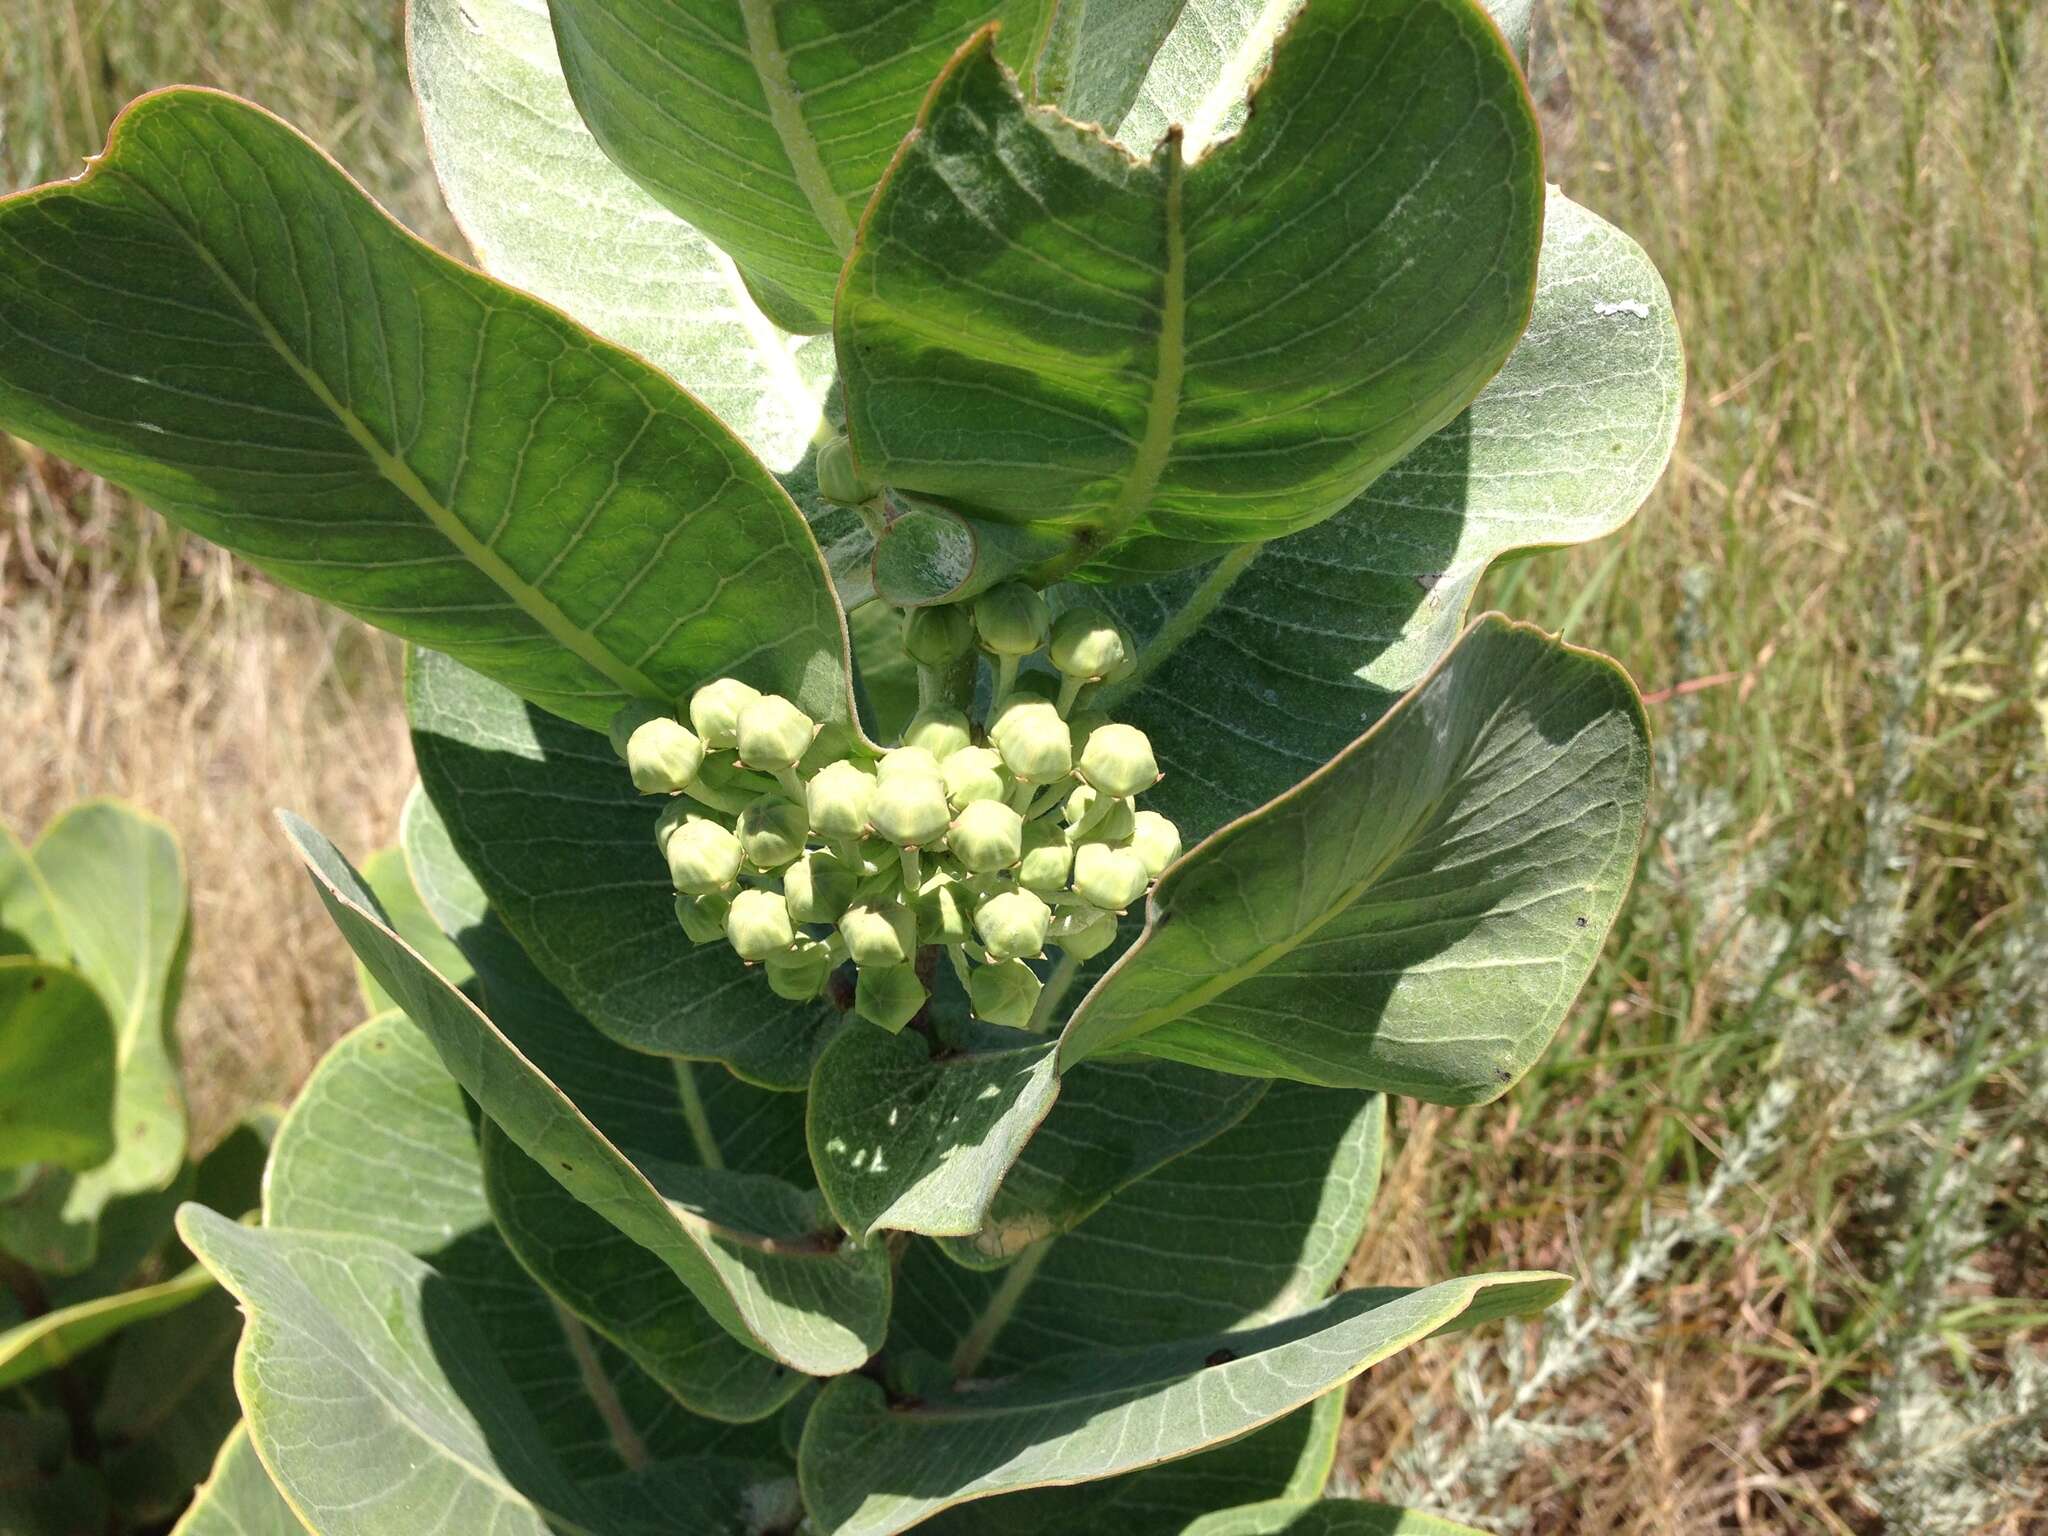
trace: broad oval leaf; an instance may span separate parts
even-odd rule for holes
[[[438,973],[462,990],[470,991],[474,971],[461,949],[449,938],[425,904],[414,883],[403,848],[389,846],[370,855],[364,862],[361,874],[393,930]],[[356,965],[357,983],[368,1013],[375,1014],[396,1007],[359,960]]]
[[[483,269],[564,309],[602,336],[644,355],[704,402],[779,475],[803,464],[824,424],[824,401],[835,374],[830,342],[789,336],[760,312],[726,253],[643,191],[601,152],[577,112],[562,75],[547,6],[539,0],[411,0],[407,35],[413,82],[432,158],[451,210]]]
[[[1097,134],[1026,103],[987,45],[966,49],[938,82],[867,214],[841,290],[835,330],[854,452],[869,480],[945,499],[978,518],[1059,526],[1084,556],[1109,556],[1128,538],[1231,542],[1283,535],[1327,518],[1467,404],[1507,356],[1529,315],[1543,207],[1540,142],[1527,94],[1497,32],[1468,0],[1326,0],[1303,11],[1280,46],[1245,130],[1189,164],[1175,136],[1143,164]]]
[[[527,706],[515,694],[436,653],[415,650],[409,659],[407,689],[415,755],[425,787],[454,847],[497,913],[541,971],[598,1031],[635,1050],[723,1062],[753,1082],[789,1091],[806,1085],[816,1053],[845,1017],[829,1000],[795,1004],[777,998],[725,945],[691,945],[676,925],[671,880],[653,839],[658,803],[637,793],[605,738]]]
[[[1569,1284],[1563,1277],[1538,1272],[1459,1279],[1413,1290],[1363,1289],[1344,1293],[1309,1311],[1262,1327],[1134,1349],[1101,1350],[1044,1362],[1003,1379],[914,1403],[891,1404],[880,1385],[861,1377],[844,1377],[826,1386],[806,1424],[799,1464],[806,1506],[823,1536],[891,1536],[954,1504],[1007,1491],[1109,1476],[1189,1455],[1270,1422],[1350,1380],[1382,1359],[1434,1334],[1541,1310]]]
[[[1596,958],[1628,887],[1643,826],[1649,772],[1647,726],[1633,684],[1613,662],[1492,615],[1477,622],[1434,672],[1354,744],[1269,805],[1214,834],[1164,874],[1148,900],[1145,932],[1080,1004],[1062,1036],[1063,1067],[1108,1052],[1139,1051],[1216,1069],[1394,1091],[1442,1103],[1486,1102],[1507,1090],[1552,1038]]]
[[[1151,735],[1167,776],[1147,800],[1198,837],[1265,802],[1341,750],[1440,658],[1463,628],[1478,580],[1495,560],[1512,551],[1575,544],[1612,532],[1628,522],[1660,478],[1676,440],[1684,389],[1683,357],[1670,297],[1653,264],[1635,242],[1603,219],[1554,192],[1549,200],[1535,309],[1516,351],[1467,411],[1404,459],[1338,516],[1283,541],[1243,549],[1196,573],[1099,592],[1142,643],[1140,670],[1103,702]]]
[[[838,1242],[838,1230],[822,1231],[812,1200],[781,1181],[661,1162],[640,1148],[631,1157],[533,1060],[532,1049],[553,1049],[563,1062],[577,1062],[577,1047],[545,1038],[561,1022],[538,1012],[506,1011],[503,1028],[435,973],[385,926],[360,878],[320,834],[289,815],[284,821],[328,911],[373,976],[429,1036],[449,1070],[502,1130],[576,1197],[659,1258],[734,1338],[800,1371],[831,1375],[862,1364],[879,1342],[889,1305],[889,1260],[879,1246]],[[585,1031],[583,1048],[609,1056],[614,1049]],[[507,1030],[533,1029],[535,1038],[514,1042]]]
[[[843,719],[849,711],[844,627],[823,561],[803,520],[773,477],[717,420],[650,365],[534,300],[439,255],[394,224],[319,150],[276,118],[227,96],[181,87],[130,106],[85,176],[0,201],[0,424],[134,490],[176,522],[240,554],[274,576],[403,636],[442,647],[550,709],[600,727],[627,696],[672,700],[707,678],[731,673],[798,698],[816,715]]]
[[[1273,1500],[1216,1512],[1188,1524],[1179,1536],[1484,1536],[1476,1529],[1411,1509],[1370,1502],[1340,1499]]]
[[[0,823],[0,955],[24,954],[51,957],[65,952],[54,908],[54,900],[24,845],[9,827]]]
[[[1178,21],[1189,0],[1055,0],[1043,40],[1031,62],[1028,82],[1032,99],[1055,104],[1072,120],[1112,127],[1122,122],[1137,98],[1154,59]]]
[[[865,0],[555,0],[550,6],[568,87],[598,143],[633,179],[733,255],[763,309],[789,330],[822,331],[860,213],[917,111],[918,99],[952,52],[979,27],[998,17],[1006,22],[1008,57],[1026,58],[1055,0],[929,0],[881,9]]]
[[[0,956],[0,1170],[47,1162],[76,1172],[104,1161],[113,1151],[112,1113],[116,1078],[115,1029],[98,992],[80,974],[65,966],[26,956]]]
[[[249,1439],[246,1424],[238,1424],[223,1443],[208,1477],[194,1492],[191,1504],[172,1530],[170,1536],[302,1536],[305,1530],[272,1483]]]

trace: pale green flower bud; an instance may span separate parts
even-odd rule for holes
[[[1044,896],[1063,891],[1071,878],[1073,851],[1058,828],[1044,819],[1026,825],[1017,876],[1018,884]]]
[[[740,714],[747,705],[760,697],[758,691],[736,679],[722,678],[700,687],[692,697],[689,708],[691,722],[707,749],[729,749],[735,746]]]
[[[1167,867],[1181,856],[1182,842],[1177,828],[1169,819],[1157,812],[1147,810],[1135,813],[1130,848],[1145,866],[1150,877],[1156,880]]]
[[[920,942],[932,944],[958,944],[966,941],[970,935],[968,899],[963,887],[949,876],[942,873],[930,877],[921,888],[914,905]]]
[[[956,812],[977,801],[1004,799],[1008,787],[998,752],[986,747],[967,747],[948,757],[942,766],[942,778],[946,788],[949,802]]]
[[[617,756],[623,761],[627,758],[629,741],[634,731],[649,721],[662,718],[673,718],[671,711],[660,705],[643,699],[632,699],[618,709],[611,720],[608,730],[610,742]]]
[[[1021,857],[1024,826],[1021,815],[1002,801],[983,800],[971,803],[953,820],[949,834],[949,848],[955,858],[968,872],[988,874],[1007,869]]]
[[[1067,776],[1073,766],[1070,735],[1066,723],[1052,702],[1042,700],[1019,705],[1005,714],[996,745],[1006,767],[1018,779],[1029,784],[1048,784]]]
[[[945,666],[967,655],[975,645],[975,632],[971,614],[963,605],[947,605],[912,610],[904,621],[903,648],[913,661],[928,667]]]
[[[1111,723],[1097,728],[1090,733],[1078,764],[1079,775],[1091,786],[1113,796],[1127,799],[1151,787],[1161,776],[1148,738],[1137,728],[1125,724]]]
[[[1073,889],[1082,900],[1105,911],[1121,912],[1142,896],[1150,884],[1150,876],[1140,858],[1130,851],[1098,843],[1084,843],[1076,850]]]
[[[832,854],[823,850],[814,850],[793,861],[783,873],[783,893],[793,920],[799,923],[836,923],[853,901],[858,891],[859,877]]]
[[[734,896],[726,921],[726,936],[743,960],[758,961],[788,949],[795,939],[795,930],[783,896],[778,892],[762,889],[745,889]]]
[[[1029,1026],[1043,987],[1041,980],[1022,959],[976,967],[970,978],[969,993],[975,1015],[990,1023],[1017,1028]]]
[[[942,780],[936,775],[899,774],[880,783],[871,808],[871,821],[878,834],[901,847],[924,847],[947,834],[951,814]]]
[[[882,783],[901,778],[921,778],[943,781],[942,768],[936,756],[924,746],[910,745],[895,748],[885,752],[877,767],[877,776]]]
[[[626,759],[635,788],[642,794],[668,794],[682,790],[695,779],[704,759],[704,747],[696,735],[670,716],[660,715],[641,723],[632,733],[628,742]]]
[[[924,1006],[928,994],[910,965],[860,969],[856,985],[855,1008],[862,1017],[891,1033],[899,1033]]]
[[[954,754],[971,745],[971,728],[967,717],[958,710],[936,705],[921,709],[904,730],[902,740],[905,747],[924,749],[941,765]]]
[[[730,830],[713,820],[690,816],[670,836],[664,849],[673,883],[679,891],[702,896],[729,890],[736,880],[745,857],[740,842]]]
[[[1115,941],[1118,930],[1117,918],[1111,913],[1076,913],[1063,916],[1063,929],[1054,937],[1061,949],[1078,961],[1084,962],[1107,950]]]
[[[816,732],[815,722],[780,695],[763,695],[743,707],[737,723],[736,740],[740,761],[749,768],[773,771],[793,767],[807,753]]]
[[[873,499],[881,489],[863,478],[856,467],[849,440],[844,434],[835,437],[821,448],[815,460],[815,470],[819,494],[826,500],[845,505],[856,505]]]
[[[725,936],[725,924],[730,904],[722,895],[693,895],[683,892],[675,898],[675,914],[686,936],[694,943],[701,944],[723,940]]]
[[[741,813],[737,828],[737,835],[748,862],[763,870],[778,869],[796,859],[804,852],[809,828],[804,810],[777,795],[765,795],[758,798]]]
[[[1130,804],[1084,785],[1069,794],[1062,808],[1062,816],[1068,827],[1067,840],[1073,843],[1100,842],[1120,845],[1128,841],[1135,828],[1134,812]]]
[[[801,938],[788,951],[766,957],[764,971],[770,988],[777,996],[793,1001],[806,1001],[817,996],[824,987],[833,967],[827,946],[815,940]]]
[[[814,776],[806,787],[807,808],[811,827],[822,836],[838,839],[857,838],[866,833],[877,788],[876,777],[871,771],[851,761],[829,763]]]
[[[982,902],[975,913],[975,929],[992,958],[998,961],[1034,957],[1042,953],[1051,917],[1051,910],[1042,899],[1031,892],[1019,889],[1001,892]]]
[[[657,847],[666,855],[669,840],[690,820],[701,814],[701,809],[688,799],[674,798],[665,804],[655,823],[655,839]]]
[[[982,647],[997,656],[1022,657],[1043,648],[1050,631],[1050,613],[1041,594],[1021,581],[1009,581],[989,589],[974,600],[974,622]]]
[[[1113,619],[1099,608],[1083,606],[1066,610],[1054,620],[1050,633],[1049,657],[1055,667],[1067,676],[1090,680],[1102,679],[1123,663],[1127,649],[1123,634]]]
[[[1078,761],[1090,736],[1095,729],[1111,723],[1110,716],[1102,711],[1076,711],[1068,717],[1073,754]]]
[[[838,921],[838,931],[846,943],[849,955],[858,966],[882,968],[906,964],[914,957],[918,943],[918,926],[914,912],[905,904],[893,901],[885,905],[862,903],[849,908]]]

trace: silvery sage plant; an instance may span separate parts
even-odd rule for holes
[[[173,89],[134,104],[86,175],[0,204],[0,424],[131,487],[177,522],[411,643],[407,699],[421,786],[368,878],[303,822],[285,823],[342,935],[395,1006],[335,1047],[276,1136],[259,1227],[188,1209],[180,1230],[247,1313],[236,1375],[244,1418],[186,1529],[530,1532],[1416,1532],[1448,1529],[1423,1514],[1323,1497],[1348,1381],[1429,1335],[1542,1309],[1567,1282],[1544,1272],[1334,1289],[1370,1215],[1390,1094],[1468,1105],[1505,1093],[1556,1032],[1625,895],[1643,822],[1648,756],[1640,701],[1614,663],[1468,605],[1496,557],[1593,538],[1631,517],[1668,459],[1682,392],[1676,325],[1657,273],[1625,235],[1548,187],[1523,67],[1525,0],[412,0],[410,58],[434,164],[481,271],[427,249],[276,117],[220,94]]]

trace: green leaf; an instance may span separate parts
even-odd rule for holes
[[[734,1338],[802,1372],[832,1374],[859,1366],[878,1345],[889,1303],[889,1259],[879,1246],[839,1243],[837,1230],[821,1231],[814,1197],[777,1180],[663,1161],[659,1146],[625,1150],[534,1063],[537,1048],[552,1048],[559,1065],[599,1066],[616,1052],[588,1030],[569,1041],[545,1037],[559,1022],[535,1010],[503,1013],[505,1029],[531,1029],[536,1038],[513,1039],[390,933],[356,873],[318,832],[288,815],[283,821],[341,933],[378,981],[433,1040],[445,1064],[496,1124],[578,1198],[659,1258]]]
[[[60,927],[54,911],[54,900],[26,848],[9,828],[0,823],[0,955],[28,954],[55,957],[65,953]]]
[[[516,695],[432,652],[414,651],[408,669],[408,705],[419,772],[451,840],[495,910],[544,974],[599,1031],[634,1050],[720,1061],[754,1082],[788,1091],[806,1085],[814,1056],[844,1017],[831,1002],[792,1003],[777,998],[726,946],[693,946],[676,926],[671,879],[653,839],[658,804],[638,793],[606,740],[523,704]]]
[[[362,876],[393,929],[432,968],[460,989],[468,990],[474,974],[463,951],[445,933],[415,888],[403,848],[392,847],[378,850],[363,862]],[[396,1007],[359,960],[356,965],[357,983],[368,1011],[373,1014]]]
[[[263,1468],[250,1441],[245,1424],[238,1424],[221,1446],[209,1477],[195,1490],[192,1503],[172,1531],[170,1536],[301,1536],[305,1529],[293,1514]]]
[[[421,1530],[490,1531],[502,1536],[637,1536],[665,1529],[656,1520],[627,1514],[637,1490],[571,1480],[524,1406],[462,1296],[430,1266],[394,1245],[364,1236],[241,1227],[190,1205],[179,1216],[184,1237],[243,1304],[249,1318],[235,1376],[253,1436],[281,1491],[317,1536]],[[692,1458],[647,1470],[671,1502],[672,1529],[745,1532],[746,1490],[782,1476],[774,1465]]]
[[[1319,1499],[1272,1501],[1214,1512],[1185,1526],[1179,1536],[1483,1536],[1473,1528],[1413,1510],[1383,1504],[1339,1499]]]
[[[825,1387],[806,1426],[799,1462],[806,1505],[823,1536],[889,1536],[955,1503],[1006,1491],[1113,1475],[1188,1455],[1259,1427],[1347,1382],[1375,1363],[1429,1336],[1542,1309],[1569,1284],[1561,1275],[1518,1273],[1455,1280],[1413,1290],[1365,1289],[1346,1292],[1306,1313],[1255,1328],[1135,1349],[1099,1350],[1040,1363],[1008,1377],[917,1403],[891,1406],[881,1386],[863,1377],[846,1376]]]
[[[980,1227],[969,1237],[944,1239],[938,1246],[956,1262],[980,1269],[1001,1265],[1036,1243],[1074,1229],[1120,1191],[1238,1124],[1266,1092],[1267,1083],[1158,1061],[1084,1063],[1061,1077],[1058,1097],[1002,1183]]]
[[[800,515],[766,469],[718,422],[653,367],[530,298],[442,257],[395,225],[314,146],[264,111],[212,92],[178,89],[143,98],[118,119],[105,152],[81,179],[23,193],[0,204],[0,425],[133,489],[178,523],[235,551],[276,577],[403,636],[443,647],[550,709],[600,727],[625,697],[670,698],[728,672],[797,697],[815,716],[846,717],[845,634],[823,561]]]
[[[110,1491],[125,1517],[134,1524],[156,1526],[176,1516],[210,1466],[221,1443],[241,1416],[232,1380],[232,1360],[242,1323],[232,1299],[212,1284],[210,1277],[193,1303],[170,1314],[151,1317],[124,1331],[112,1348],[104,1389],[94,1415]]]
[[[1113,1051],[1136,1051],[1222,1070],[1395,1091],[1441,1103],[1487,1102],[1506,1090],[1550,1042],[1594,962],[1628,887],[1644,822],[1649,767],[1646,723],[1632,683],[1614,662],[1491,616],[1479,621],[1431,674],[1360,739],[1288,793],[1201,843],[1162,877],[1148,901],[1146,931],[1079,1005],[1062,1036],[1062,1066]]]
[[[189,941],[185,868],[175,836],[164,823],[116,801],[89,801],[73,807],[47,825],[31,852],[52,901],[68,957],[100,993],[114,1022],[118,1059],[114,1107],[114,1157],[81,1176],[66,1205],[71,1212],[95,1214],[112,1197],[166,1187],[184,1164],[187,1131],[174,1021]]]
[[[1348,0],[1305,10],[1276,53],[1257,112],[1238,136],[1185,164],[1175,137],[1143,165],[1094,133],[1027,105],[988,47],[965,51],[935,87],[866,217],[841,290],[835,328],[854,452],[869,479],[943,499],[976,518],[1056,525],[1092,558],[1145,538],[1224,543],[1278,536],[1323,520],[1465,407],[1507,356],[1529,315],[1544,202],[1539,138],[1526,90],[1495,29],[1464,0]]]
[[[779,475],[805,462],[824,423],[824,401],[835,373],[829,340],[790,338],[760,312],[725,252],[650,197],[604,156],[576,111],[561,72],[547,7],[538,0],[414,0],[407,13],[412,76],[430,151],[451,210],[485,271],[559,306],[595,332],[648,358],[705,403]]]
[[[77,971],[23,955],[0,956],[0,1168],[46,1162],[77,1171],[103,1162],[113,1151],[112,1109],[116,1078],[115,1029],[98,992]]]
[[[1501,30],[1509,45],[1526,69],[1529,57],[1534,15],[1534,0],[1481,0]]]
[[[860,214],[915,114],[919,97],[952,53],[979,27],[997,17],[1006,21],[1005,56],[1025,58],[1050,7],[1047,0],[931,0],[878,13],[871,0],[555,0],[550,7],[568,86],[596,141],[634,180],[732,254],[762,308],[789,330],[821,331]]]
[[[1118,139],[1138,154],[1150,154],[1174,125],[1183,128],[1186,152],[1191,156],[1243,125],[1248,96],[1270,63],[1273,47],[1305,0],[1186,0],[1173,26],[1152,57],[1132,103],[1115,130]]]
[[[1113,127],[1122,121],[1136,99],[1152,62],[1189,0],[1056,0],[1043,42],[1033,60],[1028,79],[1032,99],[1056,104],[1074,121]]]
[[[1599,537],[1624,525],[1654,488],[1675,443],[1684,388],[1683,357],[1668,292],[1646,254],[1615,227],[1554,192],[1549,199],[1536,303],[1529,327],[1506,364],[1466,412],[1388,472],[1345,512],[1285,541],[1242,549],[1198,573],[1099,592],[1142,643],[1140,674],[1101,701],[1151,735],[1167,777],[1147,799],[1191,836],[1201,836],[1279,793],[1344,747],[1433,665],[1456,639],[1484,570],[1509,551],[1568,545]]]
[[[0,1388],[9,1387],[66,1363],[132,1325],[183,1308],[213,1287],[207,1271],[194,1264],[168,1280],[55,1310],[0,1332]]]
[[[592,1336],[532,1282],[501,1240],[486,1203],[479,1149],[464,1096],[419,1028],[396,1012],[371,1020],[338,1042],[315,1070],[279,1132],[266,1187],[265,1226],[355,1235],[389,1243],[423,1260],[458,1294],[562,1468],[580,1483],[620,1474],[639,1461],[721,1450],[755,1455],[765,1442],[685,1414],[675,1399],[603,1340]],[[668,1292],[680,1291],[664,1268],[661,1283]]]
[[[933,1056],[925,1038],[913,1032],[892,1036],[877,1028],[853,1027],[842,1033],[821,1055],[814,1074],[806,1113],[810,1155],[821,1189],[841,1227],[862,1240],[883,1229],[968,1237],[980,1230],[1003,1180],[1048,1113],[1059,1090],[1052,1042],[1007,1031],[1015,1044]]]

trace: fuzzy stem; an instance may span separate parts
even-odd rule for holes
[[[1062,719],[1067,718],[1081,691],[1089,680],[1083,677],[1064,674],[1056,701],[1056,708]]]
[[[967,654],[953,662],[934,667],[919,663],[918,668],[918,700],[920,709],[935,707],[955,708],[965,714],[972,711],[978,668],[978,657],[971,649]]]
[[[918,849],[914,846],[904,846],[899,849],[900,860],[906,895],[914,895],[922,884],[921,865]]]
[[[1005,654],[997,657],[995,687],[992,698],[999,705],[1015,688],[1021,657]]]
[[[1053,1016],[1079,970],[1080,962],[1073,954],[1062,951],[1061,956],[1044,984],[1027,1027],[1033,1032],[1042,1033],[1050,1026]]]
[[[793,765],[775,770],[774,778],[785,795],[794,803],[800,807],[807,805],[807,798],[803,784]]]

